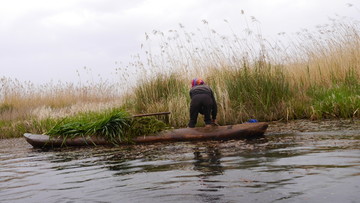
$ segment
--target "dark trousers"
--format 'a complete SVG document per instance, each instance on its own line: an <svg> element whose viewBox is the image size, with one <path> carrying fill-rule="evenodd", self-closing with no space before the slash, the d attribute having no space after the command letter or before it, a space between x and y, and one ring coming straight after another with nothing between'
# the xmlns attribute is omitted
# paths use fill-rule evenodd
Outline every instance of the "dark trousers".
<svg viewBox="0 0 360 203"><path fill-rule="evenodd" d="M211 124L211 111L213 106L213 102L211 96L206 94L199 94L193 96L190 105L190 121L188 125L189 128L195 127L195 126L197 122L198 113L200 113L204 115L204 120L205 124Z"/></svg>

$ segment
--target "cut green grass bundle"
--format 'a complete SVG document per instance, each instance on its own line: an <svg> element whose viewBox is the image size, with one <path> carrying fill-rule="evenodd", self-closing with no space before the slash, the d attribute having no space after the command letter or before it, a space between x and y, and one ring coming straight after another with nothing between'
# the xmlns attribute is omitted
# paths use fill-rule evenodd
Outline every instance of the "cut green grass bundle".
<svg viewBox="0 0 360 203"><path fill-rule="evenodd" d="M67 138L72 138L82 136L90 136L95 135L105 137L108 141L114 142L118 139L120 140L125 139L126 134L125 133L129 126L131 122L131 117L127 112L120 110L109 110L100 113L92 112L82 113L73 117L68 117L62 120L56 124L53 128L49 130L46 134L51 135L62 136L66 139Z"/></svg>
<svg viewBox="0 0 360 203"><path fill-rule="evenodd" d="M144 136L158 132L167 128L166 124L152 117L142 118L133 118L127 111L116 109L98 113L96 112L91 112L83 113L73 117L68 117L62 120L46 133L51 136L61 136L65 139L78 137L91 136L97 136L102 137L114 144L118 144L120 142L131 142L132 138L139 136Z"/></svg>
<svg viewBox="0 0 360 203"><path fill-rule="evenodd" d="M154 117L138 117L133 119L132 120L132 121L129 128L127 133L133 137L144 136L154 134L161 131L169 128L165 123L159 120Z"/></svg>

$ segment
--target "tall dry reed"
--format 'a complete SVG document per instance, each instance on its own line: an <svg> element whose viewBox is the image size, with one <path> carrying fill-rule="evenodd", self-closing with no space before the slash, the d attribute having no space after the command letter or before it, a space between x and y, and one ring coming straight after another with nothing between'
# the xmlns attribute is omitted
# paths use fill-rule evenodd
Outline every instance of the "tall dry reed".
<svg viewBox="0 0 360 203"><path fill-rule="evenodd" d="M51 118L71 116L77 113L90 110L98 111L122 106L132 113L141 113L167 111L171 112L169 123L175 127L186 127L189 115L189 92L191 78L202 77L214 91L218 106L218 119L220 124L229 124L243 122L250 118L255 118L266 121L305 118L311 119L360 117L360 51L359 22L348 19L337 19L324 26L319 26L313 31L301 31L295 37L281 33L279 36L288 41L271 41L264 39L256 19L244 16L242 20L246 26L241 33L236 33L228 21L224 21L231 31L223 33L212 28L209 22L203 21L203 26L195 31L189 31L180 23L179 28L164 32L155 30L147 35L143 46L144 55L138 54L129 65L117 70L124 72L120 79L126 84L126 80L135 81L131 87L107 82L80 84L64 83L36 85L30 82L22 82L6 78L1 78L0 101L0 127L3 137L21 136L24 131L42 132L54 124ZM128 89L126 94L119 95L119 88Z"/></svg>
<svg viewBox="0 0 360 203"><path fill-rule="evenodd" d="M178 75L185 83L195 77L203 77L214 90L218 101L219 111L219 120L221 124L242 122L249 118L257 118L261 120L272 120L306 118L317 119L321 118L358 117L360 100L359 95L360 57L359 22L350 20L337 19L332 21L330 25L318 26L314 32L305 31L299 32L287 47L279 45L279 41L271 42L263 38L261 33L248 32L241 36L235 34L229 35L223 35L210 28L209 22L203 21L206 30L198 30L198 32L187 32L182 24L178 30L171 30L166 33L155 31L151 35L147 35L146 39L155 39L158 44L155 49L150 46L146 52L147 71L152 73L147 78L159 85L169 79L156 77L161 73L165 72L169 75ZM168 92L149 82L139 84L138 89L157 89L158 92L146 91L142 94L135 93L138 101L142 98L162 98ZM182 108L186 108L185 102L189 102L188 94L181 91L174 95L181 104ZM145 101L141 111L149 111L160 105L151 105L157 102ZM164 99L162 103L163 109L168 110L169 99ZM172 86L172 91L177 92L178 86ZM179 89L189 88L187 83ZM184 118L184 112L179 117Z"/></svg>

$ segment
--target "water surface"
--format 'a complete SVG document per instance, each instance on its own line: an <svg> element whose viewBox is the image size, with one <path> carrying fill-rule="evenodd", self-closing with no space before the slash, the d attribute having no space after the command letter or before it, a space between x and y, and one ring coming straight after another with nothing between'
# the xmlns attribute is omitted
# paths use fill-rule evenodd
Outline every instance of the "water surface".
<svg viewBox="0 0 360 203"><path fill-rule="evenodd" d="M148 145L138 145L114 147L92 147L45 150L34 149L21 138L15 139L0 140L0 202L189 202L359 202L360 196L360 130L328 129L327 131L292 133L269 133L263 138L255 140L220 141L168 143Z"/></svg>

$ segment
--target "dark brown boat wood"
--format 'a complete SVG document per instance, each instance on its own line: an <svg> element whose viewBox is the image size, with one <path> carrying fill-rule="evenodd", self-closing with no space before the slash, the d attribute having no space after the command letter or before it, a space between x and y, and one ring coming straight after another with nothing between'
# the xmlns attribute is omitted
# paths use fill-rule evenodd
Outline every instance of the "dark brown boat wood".
<svg viewBox="0 0 360 203"><path fill-rule="evenodd" d="M133 141L135 143L143 143L164 142L183 141L206 140L220 140L239 139L243 139L257 137L262 136L265 132L269 124L262 122L257 123L247 123L234 125L220 126L205 127L193 128L184 128L164 131L152 136L142 136L134 138ZM99 145L111 145L113 144L101 137L93 136L79 137L72 139L66 139L64 142L64 139L60 137L51 137L51 138L47 135L25 133L24 136L28 142L34 147L51 147L74 146Z"/></svg>

